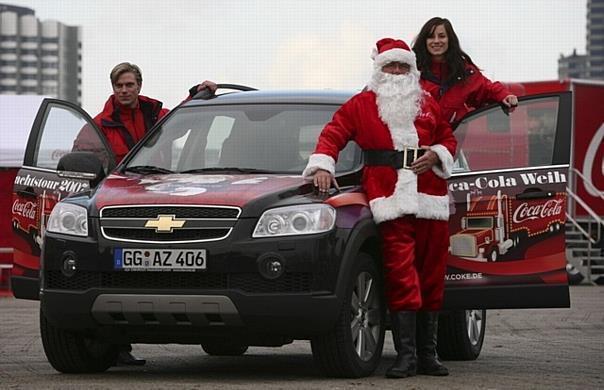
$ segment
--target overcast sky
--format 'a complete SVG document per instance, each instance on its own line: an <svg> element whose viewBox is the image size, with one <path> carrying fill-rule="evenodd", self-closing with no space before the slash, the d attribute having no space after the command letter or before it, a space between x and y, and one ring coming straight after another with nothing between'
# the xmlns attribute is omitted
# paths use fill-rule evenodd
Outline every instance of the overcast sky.
<svg viewBox="0 0 604 390"><path fill-rule="evenodd" d="M66 24L83 26L82 73L83 108L93 115L99 111L111 91L108 75L114 64L125 61L137 63L143 70L143 94L162 100L170 108L179 103L190 86L207 79L222 83L239 83L263 89L306 88L360 89L369 78L371 67L370 53L377 40L384 37L402 38L410 44L425 21L434 16L446 17L452 22L463 48L490 79L504 81L548 80L557 78L557 61L561 53L570 54L575 47L580 54L585 54L586 36L586 0L433 0L429 1L331 0L277 1L179 0L0 0L4 3L33 8L40 20L54 19Z"/></svg>

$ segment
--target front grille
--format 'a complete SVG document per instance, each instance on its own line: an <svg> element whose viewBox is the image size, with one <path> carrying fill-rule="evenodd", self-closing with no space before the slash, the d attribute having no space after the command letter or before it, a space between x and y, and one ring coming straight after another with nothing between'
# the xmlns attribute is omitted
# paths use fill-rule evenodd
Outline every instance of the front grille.
<svg viewBox="0 0 604 390"><path fill-rule="evenodd" d="M473 257L477 257L476 237L472 235L462 234L450 236L451 255L452 254L456 256Z"/></svg>
<svg viewBox="0 0 604 390"><path fill-rule="evenodd" d="M166 206L146 206L142 207L109 207L102 210L102 218L156 218L159 214L168 215L174 215L178 218L199 218L222 219L233 219L238 217L239 213L239 209L235 208L209 207Z"/></svg>
<svg viewBox="0 0 604 390"><path fill-rule="evenodd" d="M150 289L218 289L223 290L230 289L253 293L285 293L310 292L312 284L312 273L287 273L276 280L268 280L255 273L240 273L232 274L193 272L95 272L79 271L72 277L66 277L59 271L51 270L45 272L47 289L53 289L82 291L92 288L117 288Z"/></svg>
<svg viewBox="0 0 604 390"><path fill-rule="evenodd" d="M104 228L103 231L106 237L114 239L144 241L186 241L207 240L225 238L229 233L230 229L177 229L170 233L158 233L152 229L140 229Z"/></svg>
<svg viewBox="0 0 604 390"><path fill-rule="evenodd" d="M241 210L237 207L215 206L185 206L163 205L145 205L141 206L109 206L100 210L100 224L102 233L105 238L118 241L174 243L212 241L221 240L227 237L236 223ZM161 232L157 225L153 226L152 222L158 223L160 218L165 225L164 230L172 229L172 231ZM175 219L185 224L177 226L170 225Z"/></svg>

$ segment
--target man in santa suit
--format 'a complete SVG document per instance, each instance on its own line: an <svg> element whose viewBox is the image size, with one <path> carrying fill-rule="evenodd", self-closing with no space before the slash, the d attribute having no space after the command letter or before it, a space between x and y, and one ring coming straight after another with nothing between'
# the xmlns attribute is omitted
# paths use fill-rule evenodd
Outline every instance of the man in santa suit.
<svg viewBox="0 0 604 390"><path fill-rule="evenodd" d="M365 164L362 181L374 219L378 225L382 238L386 296L391 317L394 344L398 355L394 365L387 370L386 377L400 378L418 374L435 375L448 375L448 371L438 360L436 353L436 337L438 312L442 304L448 243L449 204L446 179L450 176L457 142L447 121L442 118L438 103L420 87L415 55L404 41L386 38L378 41L373 53L374 72L366 90L354 96L341 107L321 132L316 148L302 174L323 192L327 192L332 184L337 186L334 176L337 157L348 141L353 140L364 150Z"/></svg>

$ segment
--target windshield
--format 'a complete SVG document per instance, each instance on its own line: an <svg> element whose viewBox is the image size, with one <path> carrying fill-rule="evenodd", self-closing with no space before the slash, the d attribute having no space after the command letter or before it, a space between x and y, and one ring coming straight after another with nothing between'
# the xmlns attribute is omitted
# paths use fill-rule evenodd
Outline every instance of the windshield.
<svg viewBox="0 0 604 390"><path fill-rule="evenodd" d="M492 228L492 218L488 217L484 218L480 217L482 218L468 218L467 221L467 228L470 229L479 229Z"/></svg>
<svg viewBox="0 0 604 390"><path fill-rule="evenodd" d="M140 171L163 170L173 172L216 172L222 169L230 170L284 173L300 175L306 165L309 155L313 152L319 135L324 126L331 118L338 106L333 105L267 104L238 105L187 107L179 109L148 139L127 164L127 168L132 171ZM349 171L361 164L361 153L357 145L352 142L340 154L336 168L337 172Z"/></svg>

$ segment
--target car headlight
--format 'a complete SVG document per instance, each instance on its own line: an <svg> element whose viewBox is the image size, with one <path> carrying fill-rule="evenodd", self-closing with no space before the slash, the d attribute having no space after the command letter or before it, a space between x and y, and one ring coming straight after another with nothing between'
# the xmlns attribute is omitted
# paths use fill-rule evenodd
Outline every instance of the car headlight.
<svg viewBox="0 0 604 390"><path fill-rule="evenodd" d="M307 205L300 205L277 208L265 211L258 221L253 234L253 238L292 235L316 234L331 230L335 224L336 212L334 208L325 204L309 204Z"/></svg>
<svg viewBox="0 0 604 390"><path fill-rule="evenodd" d="M47 231L57 233L81 236L88 236L87 217L87 210L83 207L67 203L63 203L59 202L52 211L48 221Z"/></svg>

